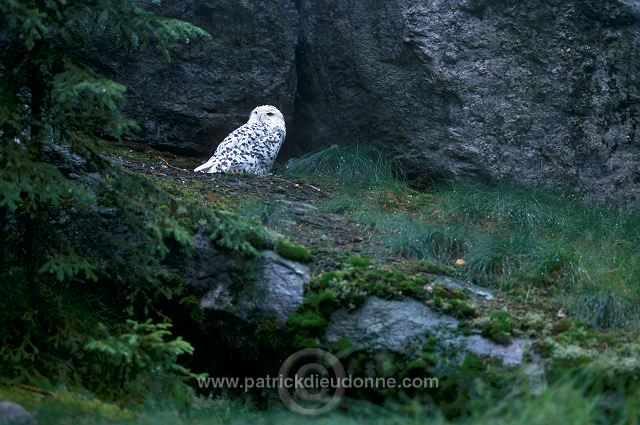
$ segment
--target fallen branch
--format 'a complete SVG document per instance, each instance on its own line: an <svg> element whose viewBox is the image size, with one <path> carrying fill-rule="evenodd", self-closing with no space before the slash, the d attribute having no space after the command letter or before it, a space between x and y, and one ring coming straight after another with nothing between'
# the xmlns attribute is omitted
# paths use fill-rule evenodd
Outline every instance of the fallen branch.
<svg viewBox="0 0 640 425"><path fill-rule="evenodd" d="M24 384L17 384L17 387L33 392L49 396L55 396L55 393L50 391L45 390L35 387Z"/></svg>

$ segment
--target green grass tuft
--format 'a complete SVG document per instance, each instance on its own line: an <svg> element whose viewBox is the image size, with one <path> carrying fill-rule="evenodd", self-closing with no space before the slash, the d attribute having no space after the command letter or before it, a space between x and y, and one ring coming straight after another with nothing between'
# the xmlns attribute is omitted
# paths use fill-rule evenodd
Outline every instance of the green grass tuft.
<svg viewBox="0 0 640 425"><path fill-rule="evenodd" d="M317 151L289 161L285 166L283 171L285 175L309 179L321 182L337 183L340 187L351 188L357 188L379 186L402 186L398 182L404 180L404 172L399 163L386 160L381 152L371 147L358 145L352 146L342 146L334 145L328 148Z"/></svg>
<svg viewBox="0 0 640 425"><path fill-rule="evenodd" d="M421 194L408 190L402 195L382 187L341 196L326 203L325 210L349 215L372 231L390 251L408 258L452 264L464 259L456 269L459 276L480 285L528 291L532 288L549 289L566 311L595 326L632 328L640 324L640 258L636 253L640 240L640 216L615 212L599 205L586 206L575 195L502 186L495 187L453 185L442 187L429 194Z"/></svg>
<svg viewBox="0 0 640 425"><path fill-rule="evenodd" d="M431 207L426 212L437 222L463 229L468 241L464 256L466 263L465 276L471 280L484 285L539 287L552 287L561 295L568 310L594 325L605 327L634 327L640 318L640 260L635 248L640 241L639 217L615 212L597 205L587 206L570 194L537 191L506 187L475 187L455 186L441 189L433 195Z"/></svg>

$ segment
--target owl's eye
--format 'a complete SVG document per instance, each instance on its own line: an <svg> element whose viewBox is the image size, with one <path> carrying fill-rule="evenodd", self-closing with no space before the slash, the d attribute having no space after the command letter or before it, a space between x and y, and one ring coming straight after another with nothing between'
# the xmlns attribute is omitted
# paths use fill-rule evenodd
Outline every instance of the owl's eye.
<svg viewBox="0 0 640 425"><path fill-rule="evenodd" d="M267 115L269 116L273 116L276 115L272 112L268 112Z"/></svg>

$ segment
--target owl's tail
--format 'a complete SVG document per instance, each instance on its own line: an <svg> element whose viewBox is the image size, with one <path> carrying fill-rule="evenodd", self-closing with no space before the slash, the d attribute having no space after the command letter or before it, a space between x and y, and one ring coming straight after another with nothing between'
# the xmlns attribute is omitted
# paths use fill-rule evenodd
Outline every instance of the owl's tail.
<svg viewBox="0 0 640 425"><path fill-rule="evenodd" d="M214 165L215 161L215 157L212 157L206 162L198 167L194 169L194 172L200 172L207 169L212 167Z"/></svg>

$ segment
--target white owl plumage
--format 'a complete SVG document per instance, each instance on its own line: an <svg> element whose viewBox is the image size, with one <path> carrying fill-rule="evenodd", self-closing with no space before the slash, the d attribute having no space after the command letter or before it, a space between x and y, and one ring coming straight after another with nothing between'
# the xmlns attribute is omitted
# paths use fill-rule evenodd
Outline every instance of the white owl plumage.
<svg viewBox="0 0 640 425"><path fill-rule="evenodd" d="M218 173L232 172L239 173L247 173L260 175L269 174L286 136L286 128L283 114L275 106L265 105L255 108L252 112L248 122L232 132L222 141L211 158L207 162L196 168L193 172Z"/></svg>

